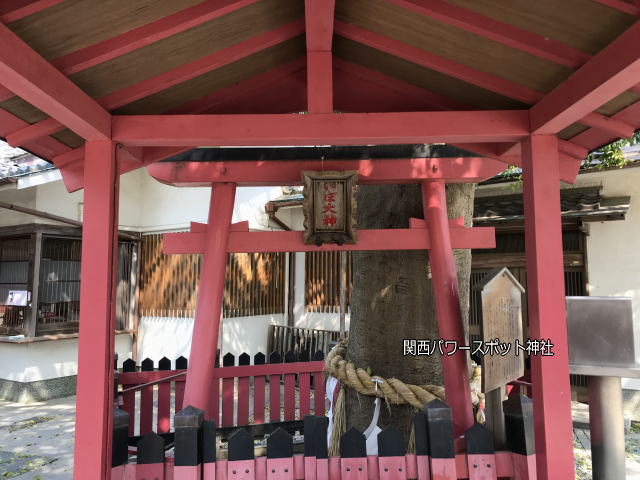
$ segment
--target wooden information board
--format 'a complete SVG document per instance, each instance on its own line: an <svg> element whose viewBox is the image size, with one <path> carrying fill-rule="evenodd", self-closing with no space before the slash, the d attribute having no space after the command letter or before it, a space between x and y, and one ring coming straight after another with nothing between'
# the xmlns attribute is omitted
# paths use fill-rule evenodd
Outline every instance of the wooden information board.
<svg viewBox="0 0 640 480"><path fill-rule="evenodd" d="M490 271L474 288L480 291L482 304L481 312L480 333L485 349L488 343L498 341L500 345L490 354L484 354L482 362L482 391L486 393L502 387L508 383L521 377L524 373L524 351L518 351L516 341L523 345L522 304L522 295L524 289L507 268L497 267ZM511 344L508 351L504 356L507 344Z"/></svg>

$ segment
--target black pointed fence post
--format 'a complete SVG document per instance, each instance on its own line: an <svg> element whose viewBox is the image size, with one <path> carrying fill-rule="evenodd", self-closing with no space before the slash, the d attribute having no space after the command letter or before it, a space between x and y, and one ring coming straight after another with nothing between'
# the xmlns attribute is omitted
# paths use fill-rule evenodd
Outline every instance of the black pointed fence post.
<svg viewBox="0 0 640 480"><path fill-rule="evenodd" d="M427 433L426 416L424 412L419 412L414 415L414 428L415 448L417 471L417 480L430 480L430 473L429 448Z"/></svg>
<svg viewBox="0 0 640 480"><path fill-rule="evenodd" d="M377 436L379 464L379 476L380 480L405 480L407 477L407 467L405 453L404 439L402 433L397 430L394 426L388 425Z"/></svg>
<svg viewBox="0 0 640 480"><path fill-rule="evenodd" d="M147 385L140 388L140 420L139 424L140 430L140 434L143 435L152 431L153 416L154 386L152 385ZM152 359L146 358L141 363L141 372L150 372L154 371L154 363ZM149 379L144 379L144 383L148 383Z"/></svg>
<svg viewBox="0 0 640 480"><path fill-rule="evenodd" d="M457 478L456 474L455 455L451 409L443 402L437 399L426 404L423 410L426 418L427 434L429 447L430 463L430 472L433 477L445 480Z"/></svg>
<svg viewBox="0 0 640 480"><path fill-rule="evenodd" d="M120 478L120 475L124 476L124 466L128 460L128 435L129 417L128 413L118 408L114 408L113 413L113 426L112 449L112 475L115 478Z"/></svg>
<svg viewBox="0 0 640 480"><path fill-rule="evenodd" d="M255 478L256 472L255 467L253 438L245 429L238 429L231 434L228 439L228 452L227 475L227 480L243 480Z"/></svg>
<svg viewBox="0 0 640 480"><path fill-rule="evenodd" d="M537 478L536 467L535 442L533 416L533 405L532 400L525 396L517 395L513 395L503 402L503 408L505 416L505 427L508 447L512 454L515 476L519 480L533 480Z"/></svg>
<svg viewBox="0 0 640 480"><path fill-rule="evenodd" d="M137 467L136 478L144 478L164 480L164 448L165 444L164 439L152 431L143 436L138 442L137 449Z"/></svg>
<svg viewBox="0 0 640 480"><path fill-rule="evenodd" d="M185 385L186 375L177 378L174 384L175 386L175 411L179 411L182 409L183 403ZM188 360L183 356L179 356L175 361L175 370L187 370L188 366Z"/></svg>
<svg viewBox="0 0 640 480"><path fill-rule="evenodd" d="M328 449L328 418L324 416L316 416L314 424L313 443L315 452L316 472L316 476L317 480L327 480L329 476Z"/></svg>
<svg viewBox="0 0 640 480"><path fill-rule="evenodd" d="M128 432L129 436L133 436L135 429L135 393L132 389L121 394L122 404L120 405L121 409L129 414L129 430ZM122 373L133 373L137 371L135 360L128 359L123 362ZM130 384L123 384L123 391L133 386Z"/></svg>
<svg viewBox="0 0 640 480"><path fill-rule="evenodd" d="M493 433L481 424L475 424L465 432L466 454L467 464L469 472L469 480L497 479L497 471L494 447Z"/></svg>
<svg viewBox="0 0 640 480"><path fill-rule="evenodd" d="M190 479L193 475L201 475L202 451L203 438L202 431L202 425L204 418L204 411L190 406L188 406L174 415L175 433L175 444L174 451L175 473Z"/></svg>
<svg viewBox="0 0 640 480"><path fill-rule="evenodd" d="M364 435L355 428L351 428L340 437L340 462L341 478L344 480L367 480L368 476L366 446L366 441Z"/></svg>
<svg viewBox="0 0 640 480"><path fill-rule="evenodd" d="M267 480L294 480L293 448L293 440L291 434L279 427L267 438Z"/></svg>
<svg viewBox="0 0 640 480"><path fill-rule="evenodd" d="M303 430L304 436L304 462L305 480L316 480L316 450L315 445L316 437L315 439L316 417L308 414L304 416Z"/></svg>
<svg viewBox="0 0 640 480"><path fill-rule="evenodd" d="M216 467L216 423L212 420L205 420L202 425L202 454L203 474L202 479L204 480L215 479Z"/></svg>

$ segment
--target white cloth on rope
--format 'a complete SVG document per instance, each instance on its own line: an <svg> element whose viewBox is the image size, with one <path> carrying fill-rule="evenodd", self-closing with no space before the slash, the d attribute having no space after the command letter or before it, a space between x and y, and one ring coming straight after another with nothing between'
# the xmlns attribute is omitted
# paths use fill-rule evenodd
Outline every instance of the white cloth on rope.
<svg viewBox="0 0 640 480"><path fill-rule="evenodd" d="M326 381L326 388L325 386L326 397L328 398L329 404L328 419L329 417L327 432L327 447L330 444L333 426L333 401L335 389L338 387L339 383L338 379L334 377L329 376Z"/></svg>

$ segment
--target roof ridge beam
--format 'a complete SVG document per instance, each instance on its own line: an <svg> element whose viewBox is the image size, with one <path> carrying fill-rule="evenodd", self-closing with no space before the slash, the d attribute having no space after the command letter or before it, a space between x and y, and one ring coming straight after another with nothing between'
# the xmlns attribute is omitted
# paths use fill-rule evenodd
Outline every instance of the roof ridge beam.
<svg viewBox="0 0 640 480"><path fill-rule="evenodd" d="M305 15L307 62L307 109L309 113L333 113L333 88L332 43L334 23L335 0L305 0Z"/></svg>
<svg viewBox="0 0 640 480"><path fill-rule="evenodd" d="M530 109L532 134L555 134L571 124L580 120L610 100L637 84L640 73L640 20L634 24L608 45L566 80L555 88Z"/></svg>
<svg viewBox="0 0 640 480"><path fill-rule="evenodd" d="M24 100L51 116L87 140L108 139L111 134L111 115L93 99L22 40L5 25L0 24L0 80L2 84Z"/></svg>
<svg viewBox="0 0 640 480"><path fill-rule="evenodd" d="M474 12L439 0L387 0L388 2L418 14L489 39L502 44L525 52L535 56L572 69L579 67L589 59L591 55L578 49L559 42L513 26Z"/></svg>
<svg viewBox="0 0 640 480"><path fill-rule="evenodd" d="M248 56L295 37L304 33L304 25L301 19L272 30L268 31L226 48L187 63L168 71L144 80L102 97L95 102L110 111L178 84L239 60ZM22 141L31 141L45 135L57 132L64 128L63 124L50 119L45 119L19 131L13 132L11 138L13 142Z"/></svg>

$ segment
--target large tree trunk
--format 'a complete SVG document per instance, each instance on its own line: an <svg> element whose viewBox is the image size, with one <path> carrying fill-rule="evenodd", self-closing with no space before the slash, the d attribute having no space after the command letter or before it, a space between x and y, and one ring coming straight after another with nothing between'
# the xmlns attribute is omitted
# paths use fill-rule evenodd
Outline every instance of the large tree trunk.
<svg viewBox="0 0 640 480"><path fill-rule="evenodd" d="M427 251L391 251L387 252L358 252L353 254L353 286L347 359L357 367L370 368L372 373L386 378L395 377L407 383L442 385L441 356L403 356L403 339L439 339ZM424 218L419 185L386 185L382 186L360 186L358 193L358 228L407 228L410 217ZM464 216L466 227L471 225L475 184L454 184L446 186L449 218ZM373 411L373 397L363 396L347 388L347 428L355 427L362 431L371 423ZM469 250L455 251L462 309L466 333L468 326L468 303L471 254ZM411 407L393 405L388 408L383 404L378 425L382 428L391 423L405 433L405 441L408 441L413 412Z"/></svg>

